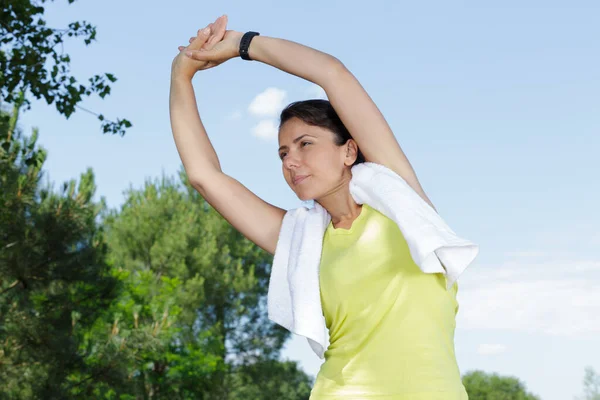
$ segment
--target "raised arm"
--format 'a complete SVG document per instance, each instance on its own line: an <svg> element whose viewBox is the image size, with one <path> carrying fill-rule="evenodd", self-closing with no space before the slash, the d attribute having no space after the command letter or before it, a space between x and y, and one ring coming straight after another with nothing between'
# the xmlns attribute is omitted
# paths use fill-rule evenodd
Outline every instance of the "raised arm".
<svg viewBox="0 0 600 400"><path fill-rule="evenodd" d="M236 180L223 173L216 153L209 139L200 117L191 80L196 71L209 67L207 63L190 59L181 54L174 59L172 67L169 105L171 125L174 139L190 183L224 218L247 238L268 252L274 254L281 225L285 211L262 200ZM200 49L210 37L210 32L200 33L187 49ZM219 20L217 20L215 30L219 29Z"/></svg>
<svg viewBox="0 0 600 400"><path fill-rule="evenodd" d="M340 60L328 54L292 41L265 36L255 36L249 48L249 55L252 59L272 66L321 86L325 91L332 105L360 148L366 160L384 165L397 173L428 203L435 208L423 190L413 168L401 148L383 115L359 82ZM191 58L198 60L210 60L218 62L238 55L238 48L230 45L229 48L216 49L212 51L191 51ZM226 31L236 39L235 43L239 47L242 32Z"/></svg>
<svg viewBox="0 0 600 400"><path fill-rule="evenodd" d="M310 81L322 87L325 91L331 104L361 150L366 160L384 165L397 173L427 202L434 207L422 188L414 170L401 148L386 120L376 105L353 74L335 57L303 45L291 41L261 36L254 38L249 49L249 54L251 58L273 66L279 69Z"/></svg>

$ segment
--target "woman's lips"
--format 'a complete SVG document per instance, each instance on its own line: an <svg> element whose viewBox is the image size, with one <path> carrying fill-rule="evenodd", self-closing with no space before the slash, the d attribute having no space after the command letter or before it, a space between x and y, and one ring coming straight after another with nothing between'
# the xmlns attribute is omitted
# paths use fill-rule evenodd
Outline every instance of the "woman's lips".
<svg viewBox="0 0 600 400"><path fill-rule="evenodd" d="M296 185L302 182L307 178L310 176L306 175L303 175L305 176L298 176L294 177L293 182Z"/></svg>

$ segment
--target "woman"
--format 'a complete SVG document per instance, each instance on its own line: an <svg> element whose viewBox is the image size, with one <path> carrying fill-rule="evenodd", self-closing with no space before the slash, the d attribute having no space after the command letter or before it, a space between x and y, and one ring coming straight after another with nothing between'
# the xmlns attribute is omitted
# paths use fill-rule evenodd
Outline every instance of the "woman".
<svg viewBox="0 0 600 400"><path fill-rule="evenodd" d="M331 341L311 394L311 400L326 399L466 399L467 395L461 380L454 352L454 337L457 285L446 291L442 274L424 274L414 263L398 226L367 204L358 205L350 194L351 166L366 161L383 165L402 177L423 200L433 207L423 190L414 171L381 113L353 75L333 56L293 42L264 36L254 36L247 49L250 59L262 62L317 84L325 90L330 101L316 100L293 103L282 112L279 133L279 153L286 182L301 200L313 199L326 209L332 219L324 235L320 271L321 300ZM188 47L180 47L172 66L170 107L172 128L176 144L190 182L219 213L246 237L271 254L275 252L285 211L262 200L234 179L224 174L198 114L191 79L197 71L211 68L239 55L243 33L226 30L227 18L222 16L191 39Z"/></svg>

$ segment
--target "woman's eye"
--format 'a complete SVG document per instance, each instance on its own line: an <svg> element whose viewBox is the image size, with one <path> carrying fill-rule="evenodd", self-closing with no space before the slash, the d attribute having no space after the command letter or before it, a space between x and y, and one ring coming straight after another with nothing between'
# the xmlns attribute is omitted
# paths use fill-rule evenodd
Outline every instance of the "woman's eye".
<svg viewBox="0 0 600 400"><path fill-rule="evenodd" d="M308 141L305 141L301 142L301 147L305 147L306 144L311 144L313 143ZM280 159L283 160L284 158L287 154L288 153L284 152L279 154Z"/></svg>

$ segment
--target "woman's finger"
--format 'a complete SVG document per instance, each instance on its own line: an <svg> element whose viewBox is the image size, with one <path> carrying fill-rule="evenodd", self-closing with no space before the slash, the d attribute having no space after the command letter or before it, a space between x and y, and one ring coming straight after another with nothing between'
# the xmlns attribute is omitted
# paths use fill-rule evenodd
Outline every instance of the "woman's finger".
<svg viewBox="0 0 600 400"><path fill-rule="evenodd" d="M205 49L210 50L218 43L222 40L225 34L227 22L227 15L223 15L217 19L214 23L211 28L212 32L211 37L207 41L203 47Z"/></svg>
<svg viewBox="0 0 600 400"><path fill-rule="evenodd" d="M228 21L228 19L227 15L222 15L217 21L212 29L216 32L215 33L211 39L211 44L213 45L221 41L223 38L225 34Z"/></svg>
<svg viewBox="0 0 600 400"><path fill-rule="evenodd" d="M206 49L211 38L214 34L214 27L213 29L214 23L211 23L207 26L210 28L211 32L210 36L209 37L203 45L202 48ZM199 29L198 34L200 34L200 30Z"/></svg>
<svg viewBox="0 0 600 400"><path fill-rule="evenodd" d="M209 50L193 50L189 49L185 51L185 55L190 58L199 61L217 61L218 57L215 51Z"/></svg>
<svg viewBox="0 0 600 400"><path fill-rule="evenodd" d="M225 16L223 15L216 20L211 29L213 33L208 41L212 44L216 43L216 42L220 41L221 37L219 37L224 30L224 25L225 27L226 21Z"/></svg>
<svg viewBox="0 0 600 400"><path fill-rule="evenodd" d="M207 27L201 30L200 30L198 35L192 42L188 47L188 49L193 50L199 50L204 44L208 39L210 37L211 31L209 27L207 25Z"/></svg>
<svg viewBox="0 0 600 400"><path fill-rule="evenodd" d="M209 23L206 28L210 29L212 33L212 29L213 23ZM202 28L197 31L197 36L200 36L203 29L204 28Z"/></svg>

